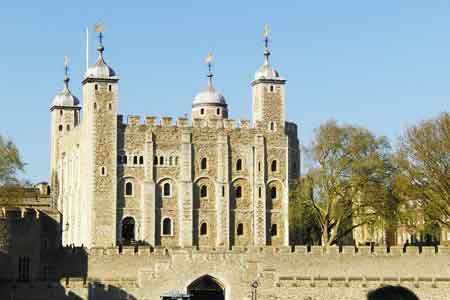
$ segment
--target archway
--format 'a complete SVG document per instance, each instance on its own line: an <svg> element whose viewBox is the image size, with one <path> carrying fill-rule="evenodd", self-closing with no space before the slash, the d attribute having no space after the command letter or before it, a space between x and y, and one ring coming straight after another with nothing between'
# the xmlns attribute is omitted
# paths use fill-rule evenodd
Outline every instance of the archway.
<svg viewBox="0 0 450 300"><path fill-rule="evenodd" d="M127 217L123 219L122 224L122 240L124 244L128 244L134 241L135 239L135 223L133 218L131 217Z"/></svg>
<svg viewBox="0 0 450 300"><path fill-rule="evenodd" d="M187 290L190 295L192 295L191 300L225 300L225 290L223 285L216 279L208 275L204 275L193 282L188 286Z"/></svg>

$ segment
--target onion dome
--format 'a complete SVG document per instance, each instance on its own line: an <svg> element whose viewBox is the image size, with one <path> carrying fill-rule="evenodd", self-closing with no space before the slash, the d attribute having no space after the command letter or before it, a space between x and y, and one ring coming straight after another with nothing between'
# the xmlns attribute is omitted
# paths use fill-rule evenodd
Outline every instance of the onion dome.
<svg viewBox="0 0 450 300"><path fill-rule="evenodd" d="M270 54L271 54L268 47L269 39L269 29L267 25L265 25L263 34L264 38L265 45L264 56L264 62L262 66L256 71L255 75L254 80L266 79L267 80L284 80L280 76L277 70L276 70L270 65L269 58Z"/></svg>
<svg viewBox="0 0 450 300"><path fill-rule="evenodd" d="M69 84L70 78L68 75L68 59L69 58L65 57L65 69L64 86L61 92L58 93L54 98L52 104L52 106L56 106L69 107L79 106L80 102L79 99L72 94L69 88Z"/></svg>
<svg viewBox="0 0 450 300"><path fill-rule="evenodd" d="M106 79L117 76L116 75L115 71L104 61L103 56L104 47L102 43L103 35L102 36L103 27L100 23L96 25L96 30L99 34L98 39L99 37L99 43L97 47L98 57L96 63L88 68L85 74L85 78L95 78Z"/></svg>

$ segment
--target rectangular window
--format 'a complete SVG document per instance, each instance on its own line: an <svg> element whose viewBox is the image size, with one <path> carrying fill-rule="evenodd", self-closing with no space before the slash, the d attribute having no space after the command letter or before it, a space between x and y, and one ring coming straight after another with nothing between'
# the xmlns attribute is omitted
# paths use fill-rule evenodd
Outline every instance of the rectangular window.
<svg viewBox="0 0 450 300"><path fill-rule="evenodd" d="M222 197L225 197L225 186L222 186Z"/></svg>

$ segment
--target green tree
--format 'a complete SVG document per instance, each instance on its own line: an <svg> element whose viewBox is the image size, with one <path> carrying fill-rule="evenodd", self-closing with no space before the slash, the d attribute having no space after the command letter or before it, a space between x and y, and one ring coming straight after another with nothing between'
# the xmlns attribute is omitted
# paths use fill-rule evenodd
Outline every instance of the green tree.
<svg viewBox="0 0 450 300"><path fill-rule="evenodd" d="M0 134L0 186L11 185L15 185L19 183L17 176L19 171L23 171L25 164L23 163L18 150L14 143L10 140L5 138Z"/></svg>
<svg viewBox="0 0 450 300"><path fill-rule="evenodd" d="M411 214L416 214L418 210L423 220L428 220L432 223L436 223L450 229L450 113L443 113L437 117L424 121L407 129L400 139L400 146L396 158L397 163L399 167L401 176L401 184L398 186L402 196L409 204L406 208L410 208Z"/></svg>
<svg viewBox="0 0 450 300"><path fill-rule="evenodd" d="M376 137L366 129L350 125L340 126L334 121L328 121L317 129L313 143L306 149L312 164L309 170L301 179L299 190L296 194L299 202L312 209L313 213L309 215L320 225L321 241L322 245L327 246L334 244L346 237L356 228L365 224L372 224L381 220L386 223L393 222L398 204L392 188L395 169L391 162L390 146L386 139Z"/></svg>

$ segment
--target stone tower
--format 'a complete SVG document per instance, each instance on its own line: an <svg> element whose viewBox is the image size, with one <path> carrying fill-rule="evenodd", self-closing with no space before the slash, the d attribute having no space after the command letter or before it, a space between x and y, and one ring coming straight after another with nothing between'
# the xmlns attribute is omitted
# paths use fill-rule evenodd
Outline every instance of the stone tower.
<svg viewBox="0 0 450 300"><path fill-rule="evenodd" d="M68 63L66 57L65 62L65 69L64 86L61 92L54 97L50 111L51 111L51 182L53 190L52 206L62 211L62 202L63 196L60 197L63 177L62 171L62 154L60 153L61 139L66 136L79 124L80 116L80 108L79 101L71 92L69 88Z"/></svg>
<svg viewBox="0 0 450 300"><path fill-rule="evenodd" d="M102 34L100 31L98 48L98 58L96 63L88 68L83 82L84 116L86 143L86 181L87 188L85 198L87 202L87 224L86 241L89 246L111 246L116 244L116 213L117 191L117 172L116 168L117 146L117 116L118 94L118 78L113 70L104 62L103 55Z"/></svg>
<svg viewBox="0 0 450 300"><path fill-rule="evenodd" d="M271 131L276 131L277 127L284 128L285 116L285 106L284 85L286 81L280 77L279 73L271 67L269 60L270 52L268 47L269 37L267 26L264 32L265 39L264 62L255 74L255 77L251 84L252 86L252 104L253 120L254 124L261 122Z"/></svg>

